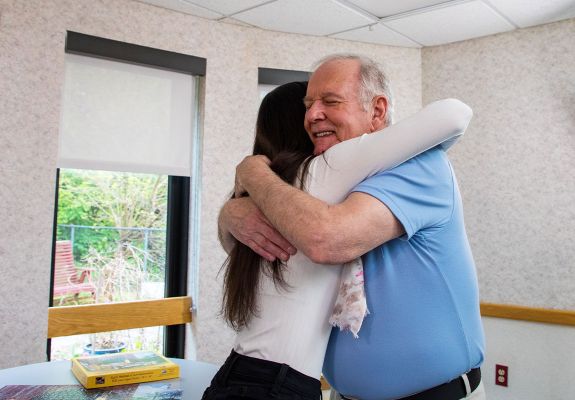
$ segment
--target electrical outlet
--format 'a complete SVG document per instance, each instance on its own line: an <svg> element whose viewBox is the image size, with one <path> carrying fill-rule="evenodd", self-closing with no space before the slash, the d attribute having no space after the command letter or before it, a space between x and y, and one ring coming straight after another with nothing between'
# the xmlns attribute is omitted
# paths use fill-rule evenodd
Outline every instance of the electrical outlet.
<svg viewBox="0 0 575 400"><path fill-rule="evenodd" d="M506 387L508 386L508 366L497 364L496 363L495 370L495 384L498 385Z"/></svg>

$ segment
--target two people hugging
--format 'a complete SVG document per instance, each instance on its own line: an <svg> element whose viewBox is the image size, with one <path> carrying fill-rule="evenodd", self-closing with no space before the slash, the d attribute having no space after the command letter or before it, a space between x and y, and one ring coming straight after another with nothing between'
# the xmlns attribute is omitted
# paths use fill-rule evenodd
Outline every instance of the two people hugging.
<svg viewBox="0 0 575 400"><path fill-rule="evenodd" d="M320 62L308 82L295 82L278 87L263 99L258 115L253 155L245 158L236 168L235 196L224 204L219 217L220 240L229 255L224 276L223 316L237 332L234 348L206 391L202 399L321 399L320 379L321 371L337 393L334 398L370 400L399 399L485 399L479 368L484 358L484 337L480 315L476 270L464 226L462 203L453 169L445 152L464 132L472 116L470 108L454 98L433 102L409 118L392 125L393 100L387 76L378 65L367 57L352 55L331 55Z"/></svg>

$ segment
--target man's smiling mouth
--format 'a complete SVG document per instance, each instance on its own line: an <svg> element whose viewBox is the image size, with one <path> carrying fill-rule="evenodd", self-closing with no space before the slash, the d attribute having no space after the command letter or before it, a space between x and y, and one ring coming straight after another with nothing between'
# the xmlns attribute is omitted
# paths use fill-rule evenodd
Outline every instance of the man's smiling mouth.
<svg viewBox="0 0 575 400"><path fill-rule="evenodd" d="M321 131L323 132L318 132L314 133L314 136L317 138L328 136L336 133L333 131Z"/></svg>

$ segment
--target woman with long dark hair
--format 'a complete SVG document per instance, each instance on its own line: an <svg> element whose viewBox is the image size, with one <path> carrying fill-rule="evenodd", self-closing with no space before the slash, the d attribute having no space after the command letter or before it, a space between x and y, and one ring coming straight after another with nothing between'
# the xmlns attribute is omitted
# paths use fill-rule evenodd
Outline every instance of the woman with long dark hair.
<svg viewBox="0 0 575 400"><path fill-rule="evenodd" d="M232 352L204 394L203 400L222 399L319 399L321 395L319 378L331 327L328 321L333 309L340 280L341 266L315 264L299 251L286 263L266 261L245 245L235 241L228 246L229 256L225 266L222 312L225 319L238 333ZM284 180L331 204L341 202L352 188L368 176L397 165L413 156L441 143L447 148L463 133L471 117L471 109L457 100L450 99L432 103L414 116L378 132L345 141L332 147L321 156L312 158L313 146L303 126L305 110L302 100L306 92L306 82L296 82L280 86L268 94L262 102L258 115L253 153L263 155L271 160L271 167ZM223 243L229 242L229 238L222 238Z"/></svg>
<svg viewBox="0 0 575 400"><path fill-rule="evenodd" d="M257 119L253 155L264 155L272 160L271 167L277 175L290 184L295 184L301 167L300 177L307 175L307 167L312 158L314 146L303 126L303 117L305 113L303 102L308 82L293 82L278 87L266 95L260 106ZM233 246L225 265L223 306L222 310L225 320L237 331L246 326L252 315L256 314L256 294L261 274L272 277L274 284L287 288L282 272L283 265L280 260L269 262L261 257L244 244L237 242Z"/></svg>

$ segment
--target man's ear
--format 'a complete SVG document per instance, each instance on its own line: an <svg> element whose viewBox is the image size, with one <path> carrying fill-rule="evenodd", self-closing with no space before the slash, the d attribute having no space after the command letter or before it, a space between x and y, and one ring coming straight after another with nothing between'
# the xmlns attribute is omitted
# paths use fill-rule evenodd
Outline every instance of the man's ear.
<svg viewBox="0 0 575 400"><path fill-rule="evenodd" d="M372 113L371 122L372 132L380 130L385 127L385 123L387 111L387 107L388 103L386 98L380 95L375 97L372 101Z"/></svg>

